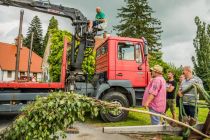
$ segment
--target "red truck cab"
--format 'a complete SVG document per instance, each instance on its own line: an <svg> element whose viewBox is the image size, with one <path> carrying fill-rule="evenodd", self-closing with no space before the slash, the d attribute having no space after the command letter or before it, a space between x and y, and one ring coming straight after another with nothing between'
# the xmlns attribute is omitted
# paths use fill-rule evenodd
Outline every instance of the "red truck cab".
<svg viewBox="0 0 210 140"><path fill-rule="evenodd" d="M139 39L130 38L124 37L108 37L96 50L96 73L98 83L94 88L96 88L95 92L91 96L97 99L105 100L111 102L116 102L123 106L127 107L134 106L141 106L144 91L150 79L150 72L148 63L147 58L148 52L145 38ZM116 116L110 113L105 114L101 113L102 119L109 122L113 122L122 120L126 118L129 113L125 111L120 114Z"/></svg>
<svg viewBox="0 0 210 140"><path fill-rule="evenodd" d="M147 56L145 55L144 48L145 45L144 40L140 39L127 38L123 37L109 37L96 51L96 73L106 73L107 75L107 80L129 80L134 88L137 88L144 87L147 85L150 78L148 62L147 61Z"/></svg>

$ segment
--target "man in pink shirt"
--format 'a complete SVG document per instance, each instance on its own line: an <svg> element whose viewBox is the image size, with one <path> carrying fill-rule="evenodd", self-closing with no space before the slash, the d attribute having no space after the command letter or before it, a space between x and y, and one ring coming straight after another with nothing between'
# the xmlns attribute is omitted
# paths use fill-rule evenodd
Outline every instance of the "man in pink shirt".
<svg viewBox="0 0 210 140"><path fill-rule="evenodd" d="M165 112L166 106L166 82L162 75L163 73L163 69L161 66L157 65L156 65L152 68L151 68L153 80L152 78L148 85L144 93L143 102L143 107L148 108L150 112L161 114ZM160 124L160 117L155 116L151 115L151 123L152 125L156 125Z"/></svg>

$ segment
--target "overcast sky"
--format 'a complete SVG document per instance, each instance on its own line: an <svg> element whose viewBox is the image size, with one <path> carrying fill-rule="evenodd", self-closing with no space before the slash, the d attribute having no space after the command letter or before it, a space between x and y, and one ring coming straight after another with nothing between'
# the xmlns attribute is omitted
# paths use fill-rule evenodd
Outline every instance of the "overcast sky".
<svg viewBox="0 0 210 140"><path fill-rule="evenodd" d="M193 40L195 36L196 31L196 27L194 21L195 16L200 16L201 20L210 23L210 0L148 0L151 6L155 12L153 16L161 20L162 24L163 33L162 34L162 50L164 54L163 57L167 62L171 62L178 66L183 65L192 65L191 58L194 53ZM51 3L59 4L81 10L88 19L94 19L95 15L95 7L100 6L106 14L108 18L109 22L109 26L107 30L114 35L112 26L118 24L119 20L116 17L117 13L117 9L121 8L125 4L123 0L58 0L51 0ZM0 41L3 42L14 43L14 38L18 35L19 15L19 8L5 7L1 6L0 11L1 15L0 22ZM24 19L23 33L26 34L28 26L33 17L37 14L40 18L42 23L44 33L45 33L49 22L48 22L51 17L51 15L35 12L29 10L25 10ZM67 30L72 31L71 25L71 21L67 19L59 17L55 17L59 20L59 28Z"/></svg>

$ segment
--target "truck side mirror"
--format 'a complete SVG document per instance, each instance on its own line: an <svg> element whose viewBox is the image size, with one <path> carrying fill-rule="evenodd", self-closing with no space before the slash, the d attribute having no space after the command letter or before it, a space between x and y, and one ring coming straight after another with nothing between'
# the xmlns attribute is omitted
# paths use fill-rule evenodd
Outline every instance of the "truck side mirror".
<svg viewBox="0 0 210 140"><path fill-rule="evenodd" d="M144 45L144 55L147 56L148 56L148 47L145 43Z"/></svg>
<svg viewBox="0 0 210 140"><path fill-rule="evenodd" d="M147 56L148 56L148 44L147 40L143 37L141 39L143 40L144 44L144 55Z"/></svg>

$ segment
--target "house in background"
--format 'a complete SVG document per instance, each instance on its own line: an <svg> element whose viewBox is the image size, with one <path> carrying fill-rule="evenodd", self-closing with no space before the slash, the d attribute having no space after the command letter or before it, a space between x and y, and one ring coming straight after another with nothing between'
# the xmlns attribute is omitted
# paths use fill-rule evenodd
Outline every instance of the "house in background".
<svg viewBox="0 0 210 140"><path fill-rule="evenodd" d="M0 42L0 82L5 81L3 82L14 81L15 79L15 75L16 59L16 55L17 49L16 45L9 44ZM36 80L37 81L41 81L42 75L42 71L41 67L42 63L42 58L36 54L37 53L32 52L31 67L31 71L30 75L31 77L34 76ZM28 67L28 65L29 49L26 47L22 47L20 50L20 57L19 72L18 76L19 78L28 76L27 75Z"/></svg>

